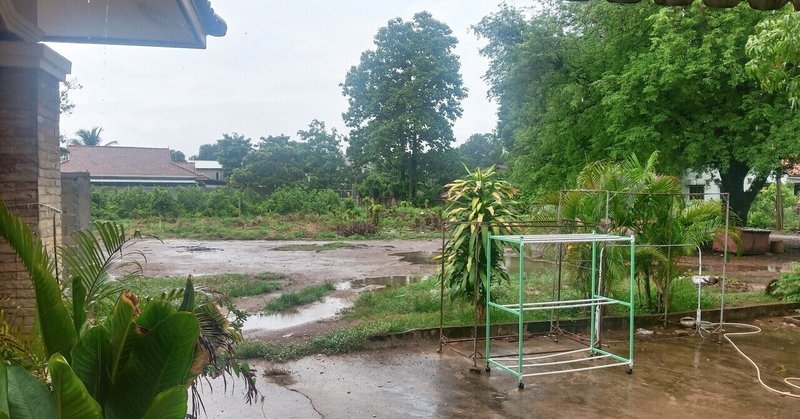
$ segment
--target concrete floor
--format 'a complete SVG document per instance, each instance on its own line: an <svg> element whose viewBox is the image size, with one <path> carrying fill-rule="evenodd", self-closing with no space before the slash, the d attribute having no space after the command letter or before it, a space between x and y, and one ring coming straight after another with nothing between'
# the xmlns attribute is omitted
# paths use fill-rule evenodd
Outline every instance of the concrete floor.
<svg viewBox="0 0 800 419"><path fill-rule="evenodd" d="M728 344L718 345L716 338L684 337L661 337L657 334L654 339L637 340L634 373L627 376L624 367L541 377L525 378L525 390L517 390L515 378L499 371L477 374L468 372L473 362L450 350L437 354L437 342L426 341L395 348L373 350L341 356L314 356L276 366L290 372L289 381L279 385L259 376L259 388L265 398L263 404L247 406L240 399L241 387L223 392L221 382L215 382L215 392L203 391L209 418L371 418L446 417L516 418L593 417L633 418L800 418L800 400L769 393L758 384L754 369ZM749 322L764 328L763 334L733 338L762 369L762 376L769 385L784 391L783 376L800 376L800 329L777 318ZM545 338L533 338L526 341L526 350L540 350L555 345ZM611 342L611 350L624 350L626 344ZM562 338L560 347L577 346L574 342ZM256 362L259 372L272 366Z"/></svg>

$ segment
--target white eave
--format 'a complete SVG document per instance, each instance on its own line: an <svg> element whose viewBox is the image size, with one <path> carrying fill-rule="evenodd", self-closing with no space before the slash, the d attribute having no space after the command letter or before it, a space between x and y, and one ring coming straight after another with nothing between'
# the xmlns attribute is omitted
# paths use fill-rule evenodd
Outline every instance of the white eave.
<svg viewBox="0 0 800 419"><path fill-rule="evenodd" d="M194 48L205 48L207 35L222 36L226 33L227 27L224 21L216 15L207 0L38 0L37 25L44 33L41 41L169 47Z"/></svg>

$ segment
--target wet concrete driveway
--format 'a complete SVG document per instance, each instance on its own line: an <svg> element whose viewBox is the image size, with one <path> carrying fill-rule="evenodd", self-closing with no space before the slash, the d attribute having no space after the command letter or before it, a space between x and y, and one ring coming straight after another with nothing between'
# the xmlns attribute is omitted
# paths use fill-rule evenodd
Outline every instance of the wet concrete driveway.
<svg viewBox="0 0 800 419"><path fill-rule="evenodd" d="M636 341L635 373L627 375L624 367L525 379L525 390L517 390L516 379L499 371L477 374L468 372L473 362L450 349L437 354L438 343L430 341L407 343L400 347L369 351L343 356L314 356L276 366L290 374L281 385L259 376L259 387L265 397L264 404L244 406L237 390L223 394L221 383L216 383L215 392L204 391L209 418L318 418L499 417L506 418L604 417L623 418L800 418L800 400L770 394L757 383L754 369L728 344L719 345L715 338L657 336L653 339ZM777 319L750 322L764 328L763 334L733 338L762 369L762 375L768 384L781 390L788 390L782 379L787 376L800 376L800 328ZM528 340L525 348L536 350L555 345L574 347L577 343L564 339L558 345L542 337ZM611 349L623 350L625 344L611 341ZM259 373L272 365L256 363ZM459 349L468 352L471 346L465 344Z"/></svg>

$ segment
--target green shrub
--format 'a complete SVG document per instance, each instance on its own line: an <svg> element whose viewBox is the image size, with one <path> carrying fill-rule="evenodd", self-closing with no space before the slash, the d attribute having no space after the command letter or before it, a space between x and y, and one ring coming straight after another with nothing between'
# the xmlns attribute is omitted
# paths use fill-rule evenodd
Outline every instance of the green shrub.
<svg viewBox="0 0 800 419"><path fill-rule="evenodd" d="M348 237L357 235L365 237L373 235L378 233L378 227L373 224L365 222L355 222L351 223L340 224L335 227L335 232L339 235L344 237Z"/></svg>
<svg viewBox="0 0 800 419"><path fill-rule="evenodd" d="M748 217L748 225L752 227L771 229L775 227L775 203L776 187L774 183L761 190L752 205ZM798 218L795 205L797 198L793 193L791 186L785 185L782 188L782 197L784 209L783 213L784 229L794 228L798 226Z"/></svg>
<svg viewBox="0 0 800 419"><path fill-rule="evenodd" d="M176 218L179 214L179 206L175 197L167 190L160 188L154 188L150 195L150 209L160 216Z"/></svg>
<svg viewBox="0 0 800 419"><path fill-rule="evenodd" d="M800 301L800 264L796 264L792 272L782 273L773 290L773 294L782 298L786 301Z"/></svg>

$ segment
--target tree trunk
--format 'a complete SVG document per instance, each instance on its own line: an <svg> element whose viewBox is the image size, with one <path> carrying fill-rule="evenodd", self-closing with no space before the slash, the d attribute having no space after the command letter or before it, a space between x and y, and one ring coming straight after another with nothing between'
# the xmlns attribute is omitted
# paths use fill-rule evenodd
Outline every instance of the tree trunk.
<svg viewBox="0 0 800 419"><path fill-rule="evenodd" d="M647 305L648 309L651 311L653 310L653 306L651 289L650 282L650 272L648 271L645 275L644 282L645 286L645 290Z"/></svg>
<svg viewBox="0 0 800 419"><path fill-rule="evenodd" d="M776 171L775 174L776 195L775 196L775 208L776 212L775 219L775 229L779 231L783 230L783 207L782 194L781 175L781 171Z"/></svg>
<svg viewBox="0 0 800 419"><path fill-rule="evenodd" d="M760 175L755 178L750 186L749 190L744 191L744 182L749 172L749 166L741 162L735 160L730 162L730 167L726 173L720 172L720 191L730 193L730 204L731 210L741 221L742 225L746 225L749 211L752 204L757 195L766 183L766 176Z"/></svg>
<svg viewBox="0 0 800 419"><path fill-rule="evenodd" d="M411 149L409 177L409 199L415 199L417 192L418 168L418 141L416 138L411 141Z"/></svg>

